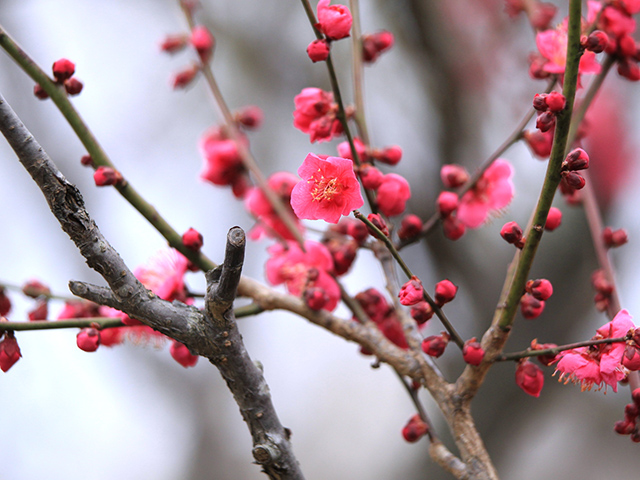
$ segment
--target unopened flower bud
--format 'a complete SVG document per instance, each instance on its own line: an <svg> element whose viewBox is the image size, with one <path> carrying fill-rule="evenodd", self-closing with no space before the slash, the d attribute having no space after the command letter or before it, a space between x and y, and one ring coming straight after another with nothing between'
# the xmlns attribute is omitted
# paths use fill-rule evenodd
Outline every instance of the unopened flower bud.
<svg viewBox="0 0 640 480"><path fill-rule="evenodd" d="M68 95L72 96L77 95L82 91L83 87L83 83L75 77L72 77L64 82L64 87Z"/></svg>
<svg viewBox="0 0 640 480"><path fill-rule="evenodd" d="M433 316L434 312L432 307L425 301L421 301L411 307L410 313L411 317L415 320L418 325L423 325Z"/></svg>
<svg viewBox="0 0 640 480"><path fill-rule="evenodd" d="M584 46L586 50L593 52L597 54L603 52L607 47L609 41L608 36L606 33L600 30L595 30L587 37L585 43L584 41Z"/></svg>
<svg viewBox="0 0 640 480"><path fill-rule="evenodd" d="M584 178L579 174L573 171L562 171L562 177L563 181L569 186L576 190L582 189L586 183Z"/></svg>
<svg viewBox="0 0 640 480"><path fill-rule="evenodd" d="M361 165L359 171L362 184L366 189L377 190L383 181L384 175L380 170L370 164L366 163Z"/></svg>
<svg viewBox="0 0 640 480"><path fill-rule="evenodd" d="M619 434L623 435L627 435L631 434L634 430L635 426L635 424L636 423L625 420L623 421L617 421L614 425L614 431Z"/></svg>
<svg viewBox="0 0 640 480"><path fill-rule="evenodd" d="M637 63L637 62L628 58L624 58L617 61L617 70L620 75L625 78L631 81L636 81L640 80L640 68Z"/></svg>
<svg viewBox="0 0 640 480"><path fill-rule="evenodd" d="M422 342L421 347L424 353L432 357L437 358L441 356L444 352L449 342L450 337L445 331L440 335L433 335L425 338Z"/></svg>
<svg viewBox="0 0 640 480"><path fill-rule="evenodd" d="M402 148L396 145L384 147L380 153L376 155L375 159L383 163L390 165L396 165L401 160L402 156Z"/></svg>
<svg viewBox="0 0 640 480"><path fill-rule="evenodd" d="M541 132L538 130L531 131L525 130L523 137L525 141L534 154L535 155L543 159L549 157L551 151L554 133L553 129L547 132Z"/></svg>
<svg viewBox="0 0 640 480"><path fill-rule="evenodd" d="M1 286L0 287L0 317L6 316L9 312L11 309L11 302L9 298L6 294L5 288Z"/></svg>
<svg viewBox="0 0 640 480"><path fill-rule="evenodd" d="M515 376L516 384L526 393L534 397L539 397L544 383L544 375L541 369L535 364L528 360L524 360L517 365Z"/></svg>
<svg viewBox="0 0 640 480"><path fill-rule="evenodd" d="M181 34L176 35L169 35L164 38L160 45L160 50L169 53L175 53L183 49L187 45L188 39L187 35Z"/></svg>
<svg viewBox="0 0 640 480"><path fill-rule="evenodd" d="M207 28L203 26L197 26L192 29L191 34L190 41L203 62L207 62L211 57L215 44L215 40Z"/></svg>
<svg viewBox="0 0 640 480"><path fill-rule="evenodd" d="M75 72L75 64L66 58L62 58L54 63L52 67L54 77L58 83L62 83L66 80L72 77Z"/></svg>
<svg viewBox="0 0 640 480"><path fill-rule="evenodd" d="M621 228L614 231L611 227L606 227L603 231L603 238L606 248L614 248L622 246L628 242L628 235L625 229Z"/></svg>
<svg viewBox="0 0 640 480"><path fill-rule="evenodd" d="M360 245L362 245L368 237L369 233L367 226L362 221L350 221L347 225L346 233L354 239Z"/></svg>
<svg viewBox="0 0 640 480"><path fill-rule="evenodd" d="M394 37L392 33L387 31L381 31L373 34L364 35L362 36L363 58L364 62L370 63L376 60L380 54L393 46L394 41Z"/></svg>
<svg viewBox="0 0 640 480"><path fill-rule="evenodd" d="M458 287L451 282L447 278L437 283L435 287L435 300L438 305L441 306L453 300L457 293Z"/></svg>
<svg viewBox="0 0 640 480"><path fill-rule="evenodd" d="M544 310L545 302L537 299L532 295L526 292L521 298L520 302L521 312L524 318L530 320L537 318Z"/></svg>
<svg viewBox="0 0 640 480"><path fill-rule="evenodd" d="M117 185L123 183L123 178L121 174L116 170L110 167L99 166L94 173L94 181L97 186L104 186Z"/></svg>
<svg viewBox="0 0 640 480"><path fill-rule="evenodd" d="M551 282L546 279L537 279L535 280L529 280L526 284L525 289L527 293L529 293L539 300L544 301L548 300L553 292L553 288Z"/></svg>
<svg viewBox="0 0 640 480"><path fill-rule="evenodd" d="M317 287L306 288L303 295L304 300L306 304L311 310L318 311L322 309L326 305L329 300L328 296L324 289Z"/></svg>
<svg viewBox="0 0 640 480"><path fill-rule="evenodd" d="M632 345L627 344L622 358L622 363L627 369L631 371L635 371L640 370L640 347L634 344Z"/></svg>
<svg viewBox="0 0 640 480"><path fill-rule="evenodd" d="M33 91L35 96L39 99L42 100L49 98L49 96L42 86L38 84L36 84Z"/></svg>
<svg viewBox="0 0 640 480"><path fill-rule="evenodd" d="M20 349L13 333L14 332L6 332L3 339L0 342L0 368L3 372L7 372L19 359L21 355Z"/></svg>
<svg viewBox="0 0 640 480"><path fill-rule="evenodd" d="M546 98L546 103L550 112L557 113L563 110L566 104L566 100L563 94L557 91L553 91L548 94Z"/></svg>
<svg viewBox="0 0 640 480"><path fill-rule="evenodd" d="M89 167L93 167L94 165L92 157L89 155L83 155L80 161L81 165Z"/></svg>
<svg viewBox="0 0 640 480"><path fill-rule="evenodd" d="M559 227L561 223L562 219L562 213L559 209L555 207L551 207L548 214L545 224L545 230L552 231Z"/></svg>
<svg viewBox="0 0 640 480"><path fill-rule="evenodd" d="M412 214L406 214L402 219L400 227L397 232L398 236L401 240L405 240L413 238L421 233L422 228L423 224L422 220L416 215Z"/></svg>
<svg viewBox="0 0 640 480"><path fill-rule="evenodd" d="M617 38L617 52L620 56L625 57L633 57L636 52L636 44L634 39L631 35L627 34L623 34Z"/></svg>
<svg viewBox="0 0 640 480"><path fill-rule="evenodd" d="M414 305L422 301L423 301L424 295L423 287L421 281L414 275L410 280L403 285L400 291L398 296L402 305L409 306Z"/></svg>
<svg viewBox="0 0 640 480"><path fill-rule="evenodd" d="M454 241L462 237L465 233L466 229L465 225L461 222L454 216L450 216L443 219L442 223L444 236L449 239Z"/></svg>
<svg viewBox="0 0 640 480"><path fill-rule="evenodd" d="M407 442L412 443L416 442L425 435L428 431L428 426L421 418L419 414L415 414L409 421L402 430L403 437Z"/></svg>
<svg viewBox="0 0 640 480"><path fill-rule="evenodd" d="M594 271L591 277L591 281L592 285L596 291L600 292L606 295L610 295L613 291L613 286L609 280L607 279L606 275L602 269L597 269L599 270Z"/></svg>
<svg viewBox="0 0 640 480"><path fill-rule="evenodd" d="M551 21L554 17L557 11L557 7L551 3L541 2L536 2L531 5L531 9L529 16L530 24L534 29L539 31L548 29Z"/></svg>
<svg viewBox="0 0 640 480"><path fill-rule="evenodd" d="M561 165L563 170L575 171L587 169L589 166L589 156L584 150L580 148L576 148L569 153Z"/></svg>
<svg viewBox="0 0 640 480"><path fill-rule="evenodd" d="M385 236L389 237L389 231L386 223L379 214L369 214L367 218L370 222L382 232ZM377 234L372 230L368 233L377 238Z"/></svg>
<svg viewBox="0 0 640 480"><path fill-rule="evenodd" d="M172 82L172 88L175 89L186 88L194 79L200 70L199 65L192 65L179 72L173 77Z"/></svg>
<svg viewBox="0 0 640 480"><path fill-rule="evenodd" d="M78 347L82 350L86 352L93 352L97 350L100 344L100 333L94 328L83 328L77 335L76 341Z"/></svg>
<svg viewBox="0 0 640 480"><path fill-rule="evenodd" d="M640 387L633 390L631 397L632 395L632 399L635 405L640 408Z"/></svg>
<svg viewBox="0 0 640 480"><path fill-rule="evenodd" d="M440 172L441 179L446 188L457 188L463 185L468 181L469 177L467 170L463 167L459 165L453 164L443 165Z"/></svg>
<svg viewBox="0 0 640 480"><path fill-rule="evenodd" d="M256 106L250 105L252 106L246 106L236 113L235 117L236 121L244 127L248 129L255 129L260 127L262 123L263 119L263 114L262 109Z"/></svg>
<svg viewBox="0 0 640 480"><path fill-rule="evenodd" d="M38 280L33 279L28 281L23 285L22 290L23 294L27 296L35 299L41 296L45 296L46 297L51 295L51 291L50 288Z"/></svg>
<svg viewBox="0 0 640 480"><path fill-rule="evenodd" d="M473 337L465 342L463 348L462 352L463 358L465 362L471 365L478 366L482 361L484 357L484 351L479 342Z"/></svg>
<svg viewBox="0 0 640 480"><path fill-rule="evenodd" d="M546 111L539 114L536 121L536 127L542 132L546 132L552 129L555 125L556 119L555 115L552 112Z"/></svg>
<svg viewBox="0 0 640 480"><path fill-rule="evenodd" d="M459 199L457 194L453 192L447 191L442 191L439 195L436 202L437 206L439 212L442 217L447 217L453 213L458 207Z"/></svg>
<svg viewBox="0 0 640 480"><path fill-rule="evenodd" d="M193 355L185 345L177 341L173 340L170 349L170 354L173 359L185 368L192 367L196 365L199 357L197 355Z"/></svg>
<svg viewBox="0 0 640 480"><path fill-rule="evenodd" d="M321 61L325 61L329 56L330 50L330 46L328 42L324 39L318 39L311 42L308 46L306 50L309 57L314 63Z"/></svg>
<svg viewBox="0 0 640 480"><path fill-rule="evenodd" d="M554 362L556 358L556 354L549 354L547 355L539 355L535 357L542 365L546 366L550 366ZM546 350L551 349L557 347L557 345L552 343L539 344L535 338L531 343L531 350Z"/></svg>
<svg viewBox="0 0 640 480"><path fill-rule="evenodd" d="M28 312L28 317L29 321L37 321L46 320L48 315L48 302L46 298L37 300L34 308Z"/></svg>
<svg viewBox="0 0 640 480"><path fill-rule="evenodd" d="M544 93L539 93L541 94L536 94L534 95L533 104L534 109L541 112L544 112L548 110L548 106L546 100L548 94Z"/></svg>
<svg viewBox="0 0 640 480"><path fill-rule="evenodd" d="M184 246L188 249L195 251L199 251L203 245L203 236L196 230L190 227L182 236L182 242Z"/></svg>
<svg viewBox="0 0 640 480"><path fill-rule="evenodd" d="M514 244L518 248L523 248L524 244L524 240L522 228L515 221L511 221L504 224L500 232L501 237L510 244Z"/></svg>

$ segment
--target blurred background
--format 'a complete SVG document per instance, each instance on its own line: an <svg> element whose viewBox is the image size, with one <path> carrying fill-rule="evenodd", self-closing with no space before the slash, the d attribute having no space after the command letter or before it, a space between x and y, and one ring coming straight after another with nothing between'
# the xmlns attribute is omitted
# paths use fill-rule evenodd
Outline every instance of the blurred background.
<svg viewBox="0 0 640 480"><path fill-rule="evenodd" d="M229 393L215 368L203 361L187 371L170 358L167 347L128 344L87 354L75 347L75 330L17 333L23 357L0 381L3 412L0 457L2 479L264 479L252 461L250 436ZM217 263L222 260L227 229L237 224L248 230L253 222L229 191L198 180L202 164L197 145L202 132L219 121L203 80L184 91L171 91L170 77L190 62L189 52L170 56L160 53L158 44L166 35L187 29L176 0L99 1L59 0L0 1L0 22L44 69L63 56L72 60L86 88L73 102L120 171L179 232L194 227L205 236L204 252ZM446 163L460 163L473 170L510 134L546 83L529 78L527 56L535 50L535 34L523 16L512 19L504 12L504 0L382 0L361 3L363 32L390 29L397 44L365 72L366 114L373 146L397 144L404 149L404 160L393 170L409 178L413 194L409 210L427 219L440 190L439 167ZM372 360L359 354L357 347L287 313L274 312L240 320L250 355L261 362L282 422L293 431L293 445L308 480L450 478L428 458L426 440L411 446L399 433L415 410L390 368L371 369ZM632 478L640 466L638 446L612 431L630 398L627 388L605 395L556 382L548 368L541 398L528 397L514 384L514 365L496 365L473 405L476 422L502 478L599 478L605 475ZM213 66L229 106L259 105L266 115L262 129L250 135L252 150L265 173L297 169L308 152L335 154L335 143L315 145L292 126L293 97L308 86L330 89L325 66L310 62L304 49L314 38L300 2L203 0L198 19L212 30L217 40ZM547 166L519 143L504 155L515 167L516 197L504 216L452 243L436 230L425 243L407 248L402 254L427 286L447 277L460 287L457 300L446 309L464 338L480 337L490 321L513 250L498 237L504 221L527 222ZM637 244L639 191L637 185L638 87L611 73L595 107L592 145L587 144L607 225L627 228L631 242L613 253L624 308L639 312ZM86 152L52 103L34 98L33 83L4 53L0 54L0 91L65 175L79 187L99 228L133 269L167 244L113 189L94 187L91 171L79 165ZM0 140L0 281L18 285L35 277L65 295L69 279L103 283L88 267L48 210L42 196L5 142ZM533 338L558 344L588 339L608 320L593 307L590 275L597 267L583 212L558 198L554 204L564 212L563 227L544 237L531 277L551 279L555 291L542 316L533 322L518 318L507 351L525 349ZM371 286L383 289L382 273L373 258L362 254L345 283L352 295ZM335 43L333 54L346 100L351 101L349 41ZM249 244L245 274L262 280L268 241ZM439 362L450 380L461 372L460 356L450 348ZM9 291L13 303L10 320L24 320L33 302ZM448 433L432 401L422 394L439 434L449 443ZM193 291L204 289L202 275L189 273L186 281ZM556 23L566 14L566 3L560 1ZM442 329L432 320L426 334L437 334ZM63 305L51 303L51 318Z"/></svg>

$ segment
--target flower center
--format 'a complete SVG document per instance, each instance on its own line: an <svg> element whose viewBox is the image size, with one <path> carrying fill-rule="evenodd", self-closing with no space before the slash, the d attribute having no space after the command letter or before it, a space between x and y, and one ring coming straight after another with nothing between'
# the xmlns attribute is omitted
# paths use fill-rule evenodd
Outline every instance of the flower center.
<svg viewBox="0 0 640 480"><path fill-rule="evenodd" d="M322 174L320 177L312 177L310 181L315 182L315 188L312 189L311 194L312 200L320 202L323 201L331 201L334 195L338 194L340 185L337 178L326 179Z"/></svg>

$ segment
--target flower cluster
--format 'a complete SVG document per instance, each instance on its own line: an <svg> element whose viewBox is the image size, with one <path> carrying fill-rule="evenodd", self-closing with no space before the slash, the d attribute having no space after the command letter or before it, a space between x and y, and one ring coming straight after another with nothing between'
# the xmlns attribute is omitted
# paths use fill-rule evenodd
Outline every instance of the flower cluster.
<svg viewBox="0 0 640 480"><path fill-rule="evenodd" d="M75 72L75 64L71 61L65 58L62 58L53 63L52 70L54 78L56 83L63 86L68 95L73 96L78 95L83 90L83 83L74 76ZM41 85L36 84L34 88L34 95L39 99L43 100L48 98L49 96L45 90Z"/></svg>

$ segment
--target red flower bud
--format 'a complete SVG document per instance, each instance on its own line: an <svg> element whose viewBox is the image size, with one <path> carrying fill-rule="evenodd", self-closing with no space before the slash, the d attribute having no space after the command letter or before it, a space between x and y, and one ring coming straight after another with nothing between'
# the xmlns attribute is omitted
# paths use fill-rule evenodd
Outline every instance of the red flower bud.
<svg viewBox="0 0 640 480"><path fill-rule="evenodd" d="M632 393L632 399L635 405L640 408L640 388L636 388Z"/></svg>
<svg viewBox="0 0 640 480"><path fill-rule="evenodd" d="M544 93L540 93L542 94L536 94L534 95L533 104L534 109L541 112L544 112L548 110L548 106L546 100L548 94Z"/></svg>
<svg viewBox="0 0 640 480"><path fill-rule="evenodd" d="M435 300L438 305L441 306L451 301L455 298L458 288L457 286L447 279L445 279L437 283L435 287Z"/></svg>
<svg viewBox="0 0 640 480"><path fill-rule="evenodd" d="M442 222L443 230L444 235L449 239L454 241L458 239L464 235L466 228L464 224L460 222L455 216L450 216L445 218Z"/></svg>
<svg viewBox="0 0 640 480"><path fill-rule="evenodd" d="M582 176L577 173L573 171L562 171L562 180L570 187L576 190L579 190L583 188L585 184L585 180Z"/></svg>
<svg viewBox="0 0 640 480"><path fill-rule="evenodd" d="M423 352L432 357L437 358L441 356L444 352L449 341L450 337L445 331L440 335L433 335L425 338L421 345Z"/></svg>
<svg viewBox="0 0 640 480"><path fill-rule="evenodd" d="M359 221L350 221L347 225L347 231L346 233L354 239L360 246L368 238L369 232L367 226L363 222Z"/></svg>
<svg viewBox="0 0 640 480"><path fill-rule="evenodd" d="M403 285L400 291L398 296L402 305L409 306L414 305L422 301L424 294L422 285L420 280L414 275L410 280Z"/></svg>
<svg viewBox="0 0 640 480"><path fill-rule="evenodd" d="M553 292L553 288L551 282L545 279L538 279L536 280L530 280L526 283L525 290L539 300L544 301L549 299Z"/></svg>
<svg viewBox="0 0 640 480"><path fill-rule="evenodd" d="M621 76L626 78L631 81L636 81L640 80L640 68L634 60L631 60L628 58L618 60L617 65L618 63L617 71Z"/></svg>
<svg viewBox="0 0 640 480"><path fill-rule="evenodd" d="M635 345L626 345L624 354L622 359L622 363L625 367L631 371L635 371L640 370L640 349Z"/></svg>
<svg viewBox="0 0 640 480"><path fill-rule="evenodd" d="M536 122L536 127L542 132L546 132L550 130L555 126L556 118L554 114L548 111L547 111L538 115Z"/></svg>
<svg viewBox="0 0 640 480"><path fill-rule="evenodd" d="M386 223L379 214L369 214L367 218L370 222L382 232L385 236L389 237L389 231ZM377 238L377 234L371 230L370 233L373 236Z"/></svg>
<svg viewBox="0 0 640 480"><path fill-rule="evenodd" d="M177 341L173 340L170 349L170 353L173 359L177 361L181 365L186 368L195 366L197 362L199 357L196 355L192 355L188 348L183 344Z"/></svg>
<svg viewBox="0 0 640 480"><path fill-rule="evenodd" d="M318 311L322 309L326 305L329 300L328 296L324 289L317 287L306 288L303 294L303 297L306 304L311 310Z"/></svg>
<svg viewBox="0 0 640 480"><path fill-rule="evenodd" d="M75 77L72 77L64 82L64 86L66 91L68 95L72 96L77 95L82 91L83 87L83 83Z"/></svg>
<svg viewBox="0 0 640 480"><path fill-rule="evenodd" d="M211 57L215 44L215 40L207 28L203 26L197 26L192 29L191 33L190 42L194 47L203 62L207 62Z"/></svg>
<svg viewBox="0 0 640 480"><path fill-rule="evenodd" d="M406 240L414 237L420 234L422 229L423 223L421 219L417 215L411 214L407 214L402 219L400 227L397 232L398 236L401 240Z"/></svg>
<svg viewBox="0 0 640 480"><path fill-rule="evenodd" d="M546 132L541 132L537 130L533 131L525 130L523 136L525 141L534 154L535 155L541 158L545 158L549 157L551 151L554 134L553 130Z"/></svg>
<svg viewBox="0 0 640 480"><path fill-rule="evenodd" d="M465 168L459 165L453 164L449 164L442 167L440 173L441 179L446 188L457 188L465 184L469 180L469 175Z"/></svg>
<svg viewBox="0 0 640 480"><path fill-rule="evenodd" d="M364 35L362 36L363 58L364 62L370 63L376 60L380 54L393 46L394 40L393 34L387 31L382 31L372 34Z"/></svg>
<svg viewBox="0 0 640 480"><path fill-rule="evenodd" d="M34 308L28 312L28 317L29 321L35 321L46 320L48 315L48 303L47 299L38 299Z"/></svg>
<svg viewBox="0 0 640 480"><path fill-rule="evenodd" d="M377 190L382 183L384 175L380 170L370 164L366 163L361 165L359 171L362 184L365 188L373 190Z"/></svg>
<svg viewBox="0 0 640 480"><path fill-rule="evenodd" d="M544 375L541 369L536 365L528 360L525 360L517 365L515 376L516 384L526 393L534 397L539 397L544 383Z"/></svg>
<svg viewBox="0 0 640 480"><path fill-rule="evenodd" d="M463 358L465 362L471 365L478 366L482 361L485 353L480 344L474 337L465 342L462 350Z"/></svg>
<svg viewBox="0 0 640 480"><path fill-rule="evenodd" d="M591 51L597 54L603 52L607 47L609 41L608 36L606 33L600 30L595 30L589 35L584 43L585 50Z"/></svg>
<svg viewBox="0 0 640 480"><path fill-rule="evenodd" d="M524 245L523 232L520 226L516 222L512 221L513 222L507 222L502 228L500 232L501 237L510 244L514 244L516 247L521 249Z"/></svg>
<svg viewBox="0 0 640 480"><path fill-rule="evenodd" d="M424 436L428 431L428 426L421 418L418 413L411 418L402 430L403 437L407 442L414 443Z"/></svg>
<svg viewBox="0 0 640 480"><path fill-rule="evenodd" d="M545 350L557 347L557 345L552 343L548 343L542 344L537 343L537 339L534 339L531 343L530 349L535 350ZM540 355L536 356L537 359L542 365L547 366L551 365L556 360L556 355L552 354L546 355Z"/></svg>
<svg viewBox="0 0 640 480"><path fill-rule="evenodd" d="M8 296L6 295L4 287L0 286L0 317L6 316L9 312L11 309L11 302Z"/></svg>
<svg viewBox="0 0 640 480"><path fill-rule="evenodd" d="M623 57L633 57L636 52L636 44L634 38L628 34L624 34L617 38L617 50L619 55Z"/></svg>
<svg viewBox="0 0 640 480"><path fill-rule="evenodd" d="M186 35L181 34L177 35L169 35L164 38L160 45L160 50L169 53L175 53L181 50L186 46L188 39Z"/></svg>
<svg viewBox="0 0 640 480"><path fill-rule="evenodd" d="M432 307L425 301L421 301L411 307L410 313L412 317L418 325L423 325L433 316L434 312Z"/></svg>
<svg viewBox="0 0 640 480"><path fill-rule="evenodd" d="M552 231L559 227L561 223L562 219L562 212L557 208L551 207L548 214L544 228L548 231Z"/></svg>
<svg viewBox="0 0 640 480"><path fill-rule="evenodd" d="M23 285L22 290L23 294L32 298L37 298L41 296L49 296L51 293L50 288L38 280L29 280Z"/></svg>
<svg viewBox="0 0 640 480"><path fill-rule="evenodd" d="M565 159L562 164L562 169L565 170L574 171L586 169L589 167L589 156L584 150L580 148L576 148L569 153Z"/></svg>
<svg viewBox="0 0 640 480"><path fill-rule="evenodd" d="M83 155L80 161L81 165L89 167L93 167L94 165L92 157L89 155Z"/></svg>
<svg viewBox="0 0 640 480"><path fill-rule="evenodd" d="M526 292L521 298L520 302L521 312L524 318L528 320L534 319L538 317L544 310L545 302L537 299L532 295Z"/></svg>
<svg viewBox="0 0 640 480"><path fill-rule="evenodd" d="M174 77L172 81L172 89L186 88L194 79L200 70L198 65L192 65L177 73Z"/></svg>
<svg viewBox="0 0 640 480"><path fill-rule="evenodd" d="M444 191L439 194L436 204L439 212L442 217L447 217L453 213L458 207L458 196L455 192Z"/></svg>
<svg viewBox="0 0 640 480"><path fill-rule="evenodd" d="M14 332L6 332L4 338L0 342L0 368L3 372L7 372L19 359L21 355L20 349L13 333Z"/></svg>
<svg viewBox="0 0 640 480"><path fill-rule="evenodd" d="M39 99L42 100L49 98L49 96L42 86L38 84L36 84L33 91L35 96Z"/></svg>
<svg viewBox="0 0 640 480"><path fill-rule="evenodd" d="M251 105L253 106L246 106L236 113L236 121L246 128L251 129L255 129L260 127L262 123L263 119L263 112L259 107Z"/></svg>
<svg viewBox="0 0 640 480"><path fill-rule="evenodd" d="M117 185L123 183L123 178L121 174L116 170L110 167L99 166L94 173L94 181L97 187L104 186Z"/></svg>
<svg viewBox="0 0 640 480"><path fill-rule="evenodd" d="M100 344L100 333L94 328L83 328L77 335L76 341L78 347L82 350L86 352L93 352L97 350Z"/></svg>
<svg viewBox="0 0 640 480"><path fill-rule="evenodd" d="M550 112L557 113L563 110L566 104L566 100L563 94L554 90L553 92L549 93L546 99L546 103Z"/></svg>
<svg viewBox="0 0 640 480"><path fill-rule="evenodd" d="M386 147L379 153L375 154L375 159L383 163L390 165L396 165L401 160L402 156L402 148L396 145Z"/></svg>
<svg viewBox="0 0 640 480"><path fill-rule="evenodd" d="M195 251L199 251L203 245L203 236L196 230L190 227L182 236L182 242L184 246L188 249Z"/></svg>
<svg viewBox="0 0 640 480"><path fill-rule="evenodd" d="M623 245L628 242L628 236L626 230L621 228L614 231L610 227L606 227L603 231L603 237L606 248L615 248Z"/></svg>
<svg viewBox="0 0 640 480"><path fill-rule="evenodd" d="M320 61L324 61L328 58L330 51L330 46L328 42L324 39L317 39L310 43L307 48L307 53L310 59L315 63Z"/></svg>
<svg viewBox="0 0 640 480"><path fill-rule="evenodd" d="M54 63L52 67L54 77L58 83L62 83L66 80L72 77L75 72L75 64L66 58L62 58Z"/></svg>

